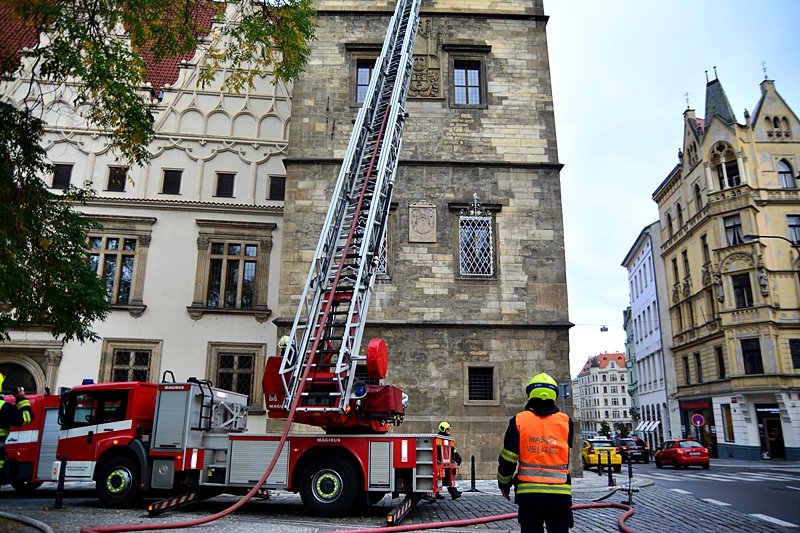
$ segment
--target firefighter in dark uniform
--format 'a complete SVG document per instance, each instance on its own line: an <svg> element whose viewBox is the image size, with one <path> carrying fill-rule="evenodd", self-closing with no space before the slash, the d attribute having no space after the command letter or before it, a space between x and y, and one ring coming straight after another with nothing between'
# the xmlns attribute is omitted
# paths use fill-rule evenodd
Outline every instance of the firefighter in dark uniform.
<svg viewBox="0 0 800 533"><path fill-rule="evenodd" d="M21 426L28 426L33 420L33 413L30 404L24 394L24 389L20 387L13 389L12 392L16 400L16 404L6 402L2 393L5 376L0 372L0 485L8 482L8 473L5 467L6 460L5 443L10 431L10 427Z"/></svg>
<svg viewBox="0 0 800 533"><path fill-rule="evenodd" d="M558 383L545 372L532 377L526 389L528 399L524 410L511 419L504 440L504 446L499 456L498 485L504 497L510 500L510 487L515 485L515 501L519 507L518 518L522 533L543 533L545 524L549 533L566 533L573 525L571 479L569 473L569 451L573 436L573 423L567 414L561 413L555 403L558 393Z"/></svg>
<svg viewBox="0 0 800 533"><path fill-rule="evenodd" d="M458 488L457 480L453 479L452 484L447 487L453 501L461 497L462 493ZM438 435L450 437L451 435L450 429L452 428L448 421L442 421L438 426ZM460 455L454 447L452 449L452 460L457 464L455 465L460 466L462 459ZM437 498L444 498L438 494L437 494Z"/></svg>

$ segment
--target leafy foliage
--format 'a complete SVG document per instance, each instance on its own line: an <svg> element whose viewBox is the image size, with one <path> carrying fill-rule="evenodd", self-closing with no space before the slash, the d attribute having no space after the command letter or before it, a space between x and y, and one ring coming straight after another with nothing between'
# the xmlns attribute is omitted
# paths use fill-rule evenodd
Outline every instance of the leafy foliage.
<svg viewBox="0 0 800 533"><path fill-rule="evenodd" d="M93 125L110 133L112 144L127 162L141 164L149 159L147 147L155 135L148 114L149 96L144 89L147 75L143 51L158 59L189 57L210 38L211 44L201 58L201 83L208 84L224 69L225 89L238 91L252 85L255 77L272 70L276 80L290 81L297 78L308 61L315 30L313 0L247 0L226 2L207 0L183 0L177 3L152 0L3 0L21 23L47 35L29 54L32 61L22 62L23 75L62 87L74 81L80 81L71 88L77 93L73 103ZM0 56L0 74L8 74L19 63ZM211 19L222 22L209 34ZM31 65L31 72L23 71Z"/></svg>
<svg viewBox="0 0 800 533"><path fill-rule="evenodd" d="M54 336L83 341L98 338L91 328L92 321L106 317L107 309L104 286L87 262L86 233L93 223L73 210L71 204L84 202L89 194L86 190L68 189L63 196L49 192L40 177L51 170L45 159L45 153L37 141L43 135L42 123L29 112L18 110L6 104L0 104L0 123L5 125L0 131L0 259L0 338L8 338L8 329L33 325L47 325Z"/></svg>
<svg viewBox="0 0 800 533"><path fill-rule="evenodd" d="M102 131L128 165L146 163L151 156L147 149L155 134L148 109L153 100L146 87L148 59L158 62L172 58L189 59L200 49L200 82L207 84L222 75L227 90L239 90L252 85L255 78L271 70L276 80L291 81L298 77L308 60L315 29L313 0L181 0L173 3L160 0L2 0L0 16L13 16L21 31L35 43L21 60L15 49L0 48L0 77L29 79L28 94L17 109L0 103L0 332L0 340L7 338L9 329L34 325L47 325L55 336L83 341L97 338L90 325L108 314L103 284L88 265L86 236L93 223L74 209L92 196L90 189L69 188L63 195L50 193L40 178L53 172L40 145L46 125L34 115L58 98L57 93L69 96L73 109L88 121L88 128Z"/></svg>

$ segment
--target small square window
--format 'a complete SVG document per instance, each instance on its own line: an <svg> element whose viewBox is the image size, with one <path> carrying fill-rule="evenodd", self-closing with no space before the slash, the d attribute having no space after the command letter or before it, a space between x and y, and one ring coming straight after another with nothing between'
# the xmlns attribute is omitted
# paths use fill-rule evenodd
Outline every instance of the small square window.
<svg viewBox="0 0 800 533"><path fill-rule="evenodd" d="M494 378L493 380L494 370L492 367L470 367L468 370L468 399L472 401L485 401L494 399Z"/></svg>
<svg viewBox="0 0 800 533"><path fill-rule="evenodd" d="M169 170L165 169L163 172L163 180L161 194L172 194L176 195L180 194L181 181L182 177L182 170Z"/></svg>
<svg viewBox="0 0 800 533"><path fill-rule="evenodd" d="M269 200L279 201L283 201L285 198L285 177L281 176L271 176L269 186Z"/></svg>
<svg viewBox="0 0 800 533"><path fill-rule="evenodd" d="M109 168L107 191L118 192L124 192L127 178L127 167L113 166Z"/></svg>
<svg viewBox="0 0 800 533"><path fill-rule="evenodd" d="M70 185L73 166L72 164L55 164L52 182L52 188L57 189L66 189Z"/></svg>
<svg viewBox="0 0 800 533"><path fill-rule="evenodd" d="M485 75L482 61L478 59L454 59L451 64L451 80L450 89L451 105L454 107L463 107L482 108L486 107L486 102Z"/></svg>
<svg viewBox="0 0 800 533"><path fill-rule="evenodd" d="M234 197L234 185L235 173L218 173L217 176L216 191L215 196L220 197Z"/></svg>

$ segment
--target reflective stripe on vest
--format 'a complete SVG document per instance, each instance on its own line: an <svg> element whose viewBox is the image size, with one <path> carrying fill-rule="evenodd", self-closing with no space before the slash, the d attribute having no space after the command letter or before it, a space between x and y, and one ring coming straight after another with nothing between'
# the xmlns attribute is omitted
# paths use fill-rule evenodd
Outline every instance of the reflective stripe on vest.
<svg viewBox="0 0 800 533"><path fill-rule="evenodd" d="M534 490L538 484L550 485L567 483L569 456L568 438L569 434L569 417L563 413L556 413L542 418L527 410L517 414L515 419L520 437L520 443L519 464L517 474L520 485L517 489L518 493L525 488L521 485L532 484L531 492L543 492L543 490ZM560 492L564 489L552 489Z"/></svg>
<svg viewBox="0 0 800 533"><path fill-rule="evenodd" d="M539 493L552 494L572 495L571 484L551 484L529 483L519 483L516 487L516 495L525 494Z"/></svg>

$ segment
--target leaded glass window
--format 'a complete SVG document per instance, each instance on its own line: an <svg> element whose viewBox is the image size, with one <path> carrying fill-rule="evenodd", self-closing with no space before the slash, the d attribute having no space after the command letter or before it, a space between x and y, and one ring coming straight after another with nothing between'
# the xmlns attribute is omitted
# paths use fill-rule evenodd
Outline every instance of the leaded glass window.
<svg viewBox="0 0 800 533"><path fill-rule="evenodd" d="M111 304L130 304L131 290L133 280L137 249L137 239L120 236L89 236L90 249L89 262L92 269L103 279L106 289L106 296Z"/></svg>
<svg viewBox="0 0 800 533"><path fill-rule="evenodd" d="M495 275L494 252L493 218L478 202L478 198L474 195L474 199L467 209L463 210L459 216L459 274L463 277L491 277Z"/></svg>

